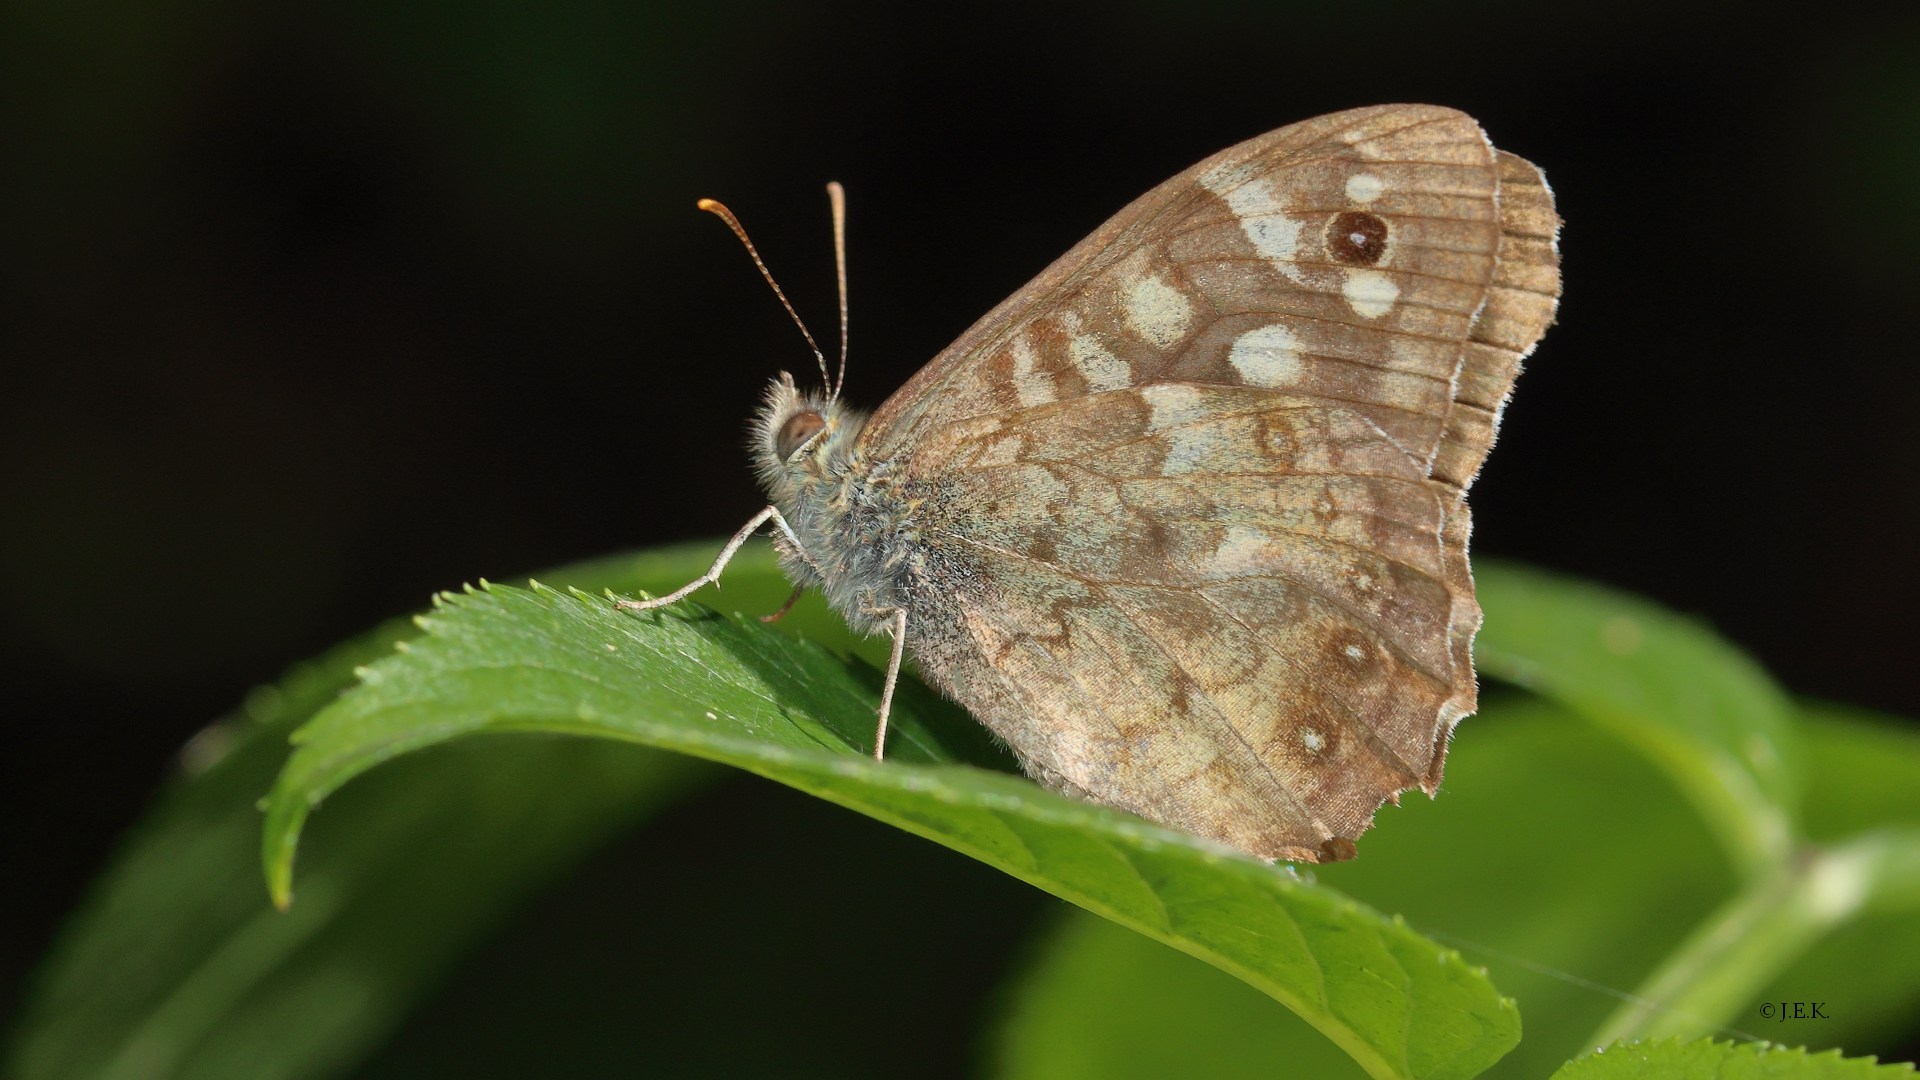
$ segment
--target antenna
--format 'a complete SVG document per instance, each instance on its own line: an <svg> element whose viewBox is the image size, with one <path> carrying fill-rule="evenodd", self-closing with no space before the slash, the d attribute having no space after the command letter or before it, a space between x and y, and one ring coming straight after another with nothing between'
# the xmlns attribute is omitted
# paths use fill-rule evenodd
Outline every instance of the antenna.
<svg viewBox="0 0 1920 1080"><path fill-rule="evenodd" d="M838 376L833 386L830 400L837 400L844 382L848 355L848 288L846 268L845 223L845 194L842 186L835 181L827 184L832 211L839 299L841 350Z"/></svg>
<svg viewBox="0 0 1920 1080"><path fill-rule="evenodd" d="M697 208L713 213L723 219L743 244L765 279L800 330L815 356L823 378L823 383L828 383L830 378L823 355L813 337L765 265L752 242L734 214L723 204L714 199L702 198L697 203ZM842 309L844 314L844 284L842 294ZM845 335L845 326L843 313L843 343ZM837 386L833 391L837 396Z"/></svg>

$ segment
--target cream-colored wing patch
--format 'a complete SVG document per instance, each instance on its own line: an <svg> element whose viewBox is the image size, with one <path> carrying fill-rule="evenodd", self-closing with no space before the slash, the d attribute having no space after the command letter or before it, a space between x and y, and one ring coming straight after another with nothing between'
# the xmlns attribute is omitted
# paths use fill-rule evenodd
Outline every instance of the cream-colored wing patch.
<svg viewBox="0 0 1920 1080"><path fill-rule="evenodd" d="M1240 375L1246 385L1269 388L1282 388L1294 385L1304 372L1300 343L1296 335L1284 325L1275 324L1255 328L1237 337L1230 348L1229 363Z"/></svg>
<svg viewBox="0 0 1920 1080"><path fill-rule="evenodd" d="M1400 296L1400 290L1393 278L1383 272L1372 270L1350 269L1345 272L1343 295L1355 312L1365 318L1376 319L1389 313Z"/></svg>
<svg viewBox="0 0 1920 1080"><path fill-rule="evenodd" d="M1184 338L1192 326L1194 315L1193 305L1182 291L1170 285L1159 275L1150 273L1133 282L1126 290L1124 311L1126 324L1157 347L1168 348Z"/></svg>

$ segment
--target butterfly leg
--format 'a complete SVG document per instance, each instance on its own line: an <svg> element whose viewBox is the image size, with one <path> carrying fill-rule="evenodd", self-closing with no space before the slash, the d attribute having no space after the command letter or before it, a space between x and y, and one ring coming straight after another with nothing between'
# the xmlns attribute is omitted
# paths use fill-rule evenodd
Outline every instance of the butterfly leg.
<svg viewBox="0 0 1920 1080"><path fill-rule="evenodd" d="M893 641L880 704L874 748L875 760L884 760L884 749L891 704L903 659L907 613L904 607L865 609L864 614L879 618L887 618L890 622L890 631Z"/></svg>
<svg viewBox="0 0 1920 1080"><path fill-rule="evenodd" d="M771 518L797 550L801 550L797 538L775 506L768 506L741 528L722 550L709 570L699 578L666 596L642 601L620 600L616 602L619 608L634 610L648 610L661 607L677 602L709 583L717 583L722 570L757 529Z"/></svg>
<svg viewBox="0 0 1920 1080"><path fill-rule="evenodd" d="M782 606L772 614L759 616L759 621L768 624L777 622L786 616L794 605L803 594L806 586L797 586Z"/></svg>

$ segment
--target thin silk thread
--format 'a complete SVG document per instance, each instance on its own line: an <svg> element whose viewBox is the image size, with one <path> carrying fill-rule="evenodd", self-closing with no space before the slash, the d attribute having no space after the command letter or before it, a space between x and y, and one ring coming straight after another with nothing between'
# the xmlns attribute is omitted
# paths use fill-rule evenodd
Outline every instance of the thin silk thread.
<svg viewBox="0 0 1920 1080"><path fill-rule="evenodd" d="M1669 1013L1705 1025L1716 1032L1755 1042L1767 1041L1760 1037L1729 1026L1708 1023L1705 1019L1648 999L1457 936L1422 927L1415 927L1418 932L1441 942L1463 950L1469 950L1590 991L1596 992L1656 1013Z"/></svg>

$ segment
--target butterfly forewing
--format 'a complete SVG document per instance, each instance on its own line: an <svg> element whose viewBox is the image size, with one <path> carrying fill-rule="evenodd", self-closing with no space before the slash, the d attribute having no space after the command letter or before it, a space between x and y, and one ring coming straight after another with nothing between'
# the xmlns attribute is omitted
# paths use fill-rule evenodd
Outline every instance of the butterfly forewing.
<svg viewBox="0 0 1920 1080"><path fill-rule="evenodd" d="M859 436L861 449L913 505L921 561L910 639L922 669L1002 735L1043 782L1273 858L1346 858L1382 800L1409 786L1436 787L1451 725L1474 707L1469 647L1479 619L1466 560L1468 521L1460 496L1484 457L1521 358L1550 321L1558 285L1551 198L1533 166L1493 150L1470 117L1429 106L1389 106L1326 116L1266 135L1208 159L1138 200L973 328L882 407Z"/></svg>
<svg viewBox="0 0 1920 1080"><path fill-rule="evenodd" d="M1501 182L1499 203L1502 231L1496 274L1464 351L1448 425L1433 471L1434 476L1465 491L1483 462L1497 431L1500 414L1522 361L1552 321L1560 289L1557 245L1558 219L1554 212L1551 193L1538 169L1516 155L1496 151Z"/></svg>

